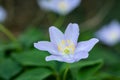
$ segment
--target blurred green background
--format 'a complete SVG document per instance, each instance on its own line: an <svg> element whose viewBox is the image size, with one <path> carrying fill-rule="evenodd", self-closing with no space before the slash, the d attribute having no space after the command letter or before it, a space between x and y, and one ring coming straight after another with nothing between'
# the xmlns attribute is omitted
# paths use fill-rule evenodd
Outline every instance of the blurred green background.
<svg viewBox="0 0 120 80"><path fill-rule="evenodd" d="M48 41L49 39L49 35L48 31L49 27L54 25L55 26L59 28L60 30L64 31L66 27L70 22L74 23L78 23L80 27L80 32L79 41L87 40L91 38L95 37L95 32L103 26L103 25L108 24L113 20L117 20L120 21L120 0L82 0L81 4L73 11L69 14L65 16L61 16L55 13L51 12L47 12L41 9L38 5L37 1L35 0L0 0L0 5L4 7L7 12L7 17L5 21L1 23L0 28L0 80L62 80L63 74L65 70L66 64L64 63L53 61L47 62L45 61L45 57L50 54L48 52L40 51L36 49L33 47L33 43L39 41L43 41L41 40ZM90 54L88 59L82 60L76 63L70 64L70 68L67 75L67 79L65 80L120 80L120 43L114 46L110 47L99 42L92 50L89 54ZM4 28L8 29L10 33L5 33L3 27L4 25ZM15 39L10 37L13 37L14 34Z"/></svg>

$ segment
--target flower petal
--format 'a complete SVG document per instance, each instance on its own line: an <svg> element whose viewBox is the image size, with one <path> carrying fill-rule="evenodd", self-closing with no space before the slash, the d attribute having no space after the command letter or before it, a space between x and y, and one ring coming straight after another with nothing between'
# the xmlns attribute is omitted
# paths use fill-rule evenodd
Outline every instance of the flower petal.
<svg viewBox="0 0 120 80"><path fill-rule="evenodd" d="M75 53L74 58L76 62L82 59L88 58L89 55L88 52L84 51L79 51L81 52Z"/></svg>
<svg viewBox="0 0 120 80"><path fill-rule="evenodd" d="M55 4L54 6L54 4L58 3L58 0L50 0L52 1L44 0L36 0L38 1L38 5L44 10L49 10L47 11L54 10L55 9L56 10Z"/></svg>
<svg viewBox="0 0 120 80"><path fill-rule="evenodd" d="M102 28L96 32L95 36L100 39L100 41L109 46L113 46L114 45L120 41L120 26L119 22L114 20L115 21L113 21L109 24L102 27L104 28Z"/></svg>
<svg viewBox="0 0 120 80"><path fill-rule="evenodd" d="M72 23L74 24L70 23L67 28L65 32L65 37L67 40L71 40L74 44L76 44L78 39L79 33L79 28L78 24L74 23Z"/></svg>
<svg viewBox="0 0 120 80"><path fill-rule="evenodd" d="M63 58L60 56L51 55L46 57L46 61L50 61L55 60L62 62L63 62Z"/></svg>
<svg viewBox="0 0 120 80"><path fill-rule="evenodd" d="M5 9L1 6L0 7L0 22L4 22L7 16L7 13Z"/></svg>
<svg viewBox="0 0 120 80"><path fill-rule="evenodd" d="M41 41L37 43L34 43L34 47L40 50L47 51L52 54L54 54L58 55L58 51L57 50L53 44L47 41Z"/></svg>
<svg viewBox="0 0 120 80"><path fill-rule="evenodd" d="M69 12L73 10L78 6L79 6L79 5L81 1L82 0L70 0L72 1L67 0L65 1L69 4L68 11Z"/></svg>
<svg viewBox="0 0 120 80"><path fill-rule="evenodd" d="M75 53L77 53L81 51L85 51L89 52L99 40L95 38L89 40L87 41L79 42L75 51Z"/></svg>
<svg viewBox="0 0 120 80"><path fill-rule="evenodd" d="M71 63L75 62L75 60L74 60L72 56L72 58L68 57L61 56L51 55L46 57L46 61L50 61L54 60L62 62Z"/></svg>
<svg viewBox="0 0 120 80"><path fill-rule="evenodd" d="M74 55L72 54L68 55L65 55L63 56L64 62L71 63L75 62Z"/></svg>
<svg viewBox="0 0 120 80"><path fill-rule="evenodd" d="M64 36L62 32L58 29L55 27L53 26L49 28L50 38L51 42L57 45L58 44L62 41L60 40L64 40Z"/></svg>

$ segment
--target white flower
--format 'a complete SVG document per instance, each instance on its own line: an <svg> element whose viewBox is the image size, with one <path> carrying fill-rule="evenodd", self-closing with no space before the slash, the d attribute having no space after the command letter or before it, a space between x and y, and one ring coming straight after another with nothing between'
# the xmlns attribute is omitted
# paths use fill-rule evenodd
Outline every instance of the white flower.
<svg viewBox="0 0 120 80"><path fill-rule="evenodd" d="M38 0L38 3L40 7L46 10L49 10L57 13L61 15L65 15L69 13L73 10L80 4L81 0Z"/></svg>
<svg viewBox="0 0 120 80"><path fill-rule="evenodd" d="M119 42L120 40L120 26L119 22L118 22L114 20L115 21L113 21L108 25L103 26L103 28L96 32L96 38L97 36L100 40L101 41L105 44L111 46L112 46Z"/></svg>
<svg viewBox="0 0 120 80"><path fill-rule="evenodd" d="M1 6L0 7L0 22L2 22L6 19L7 13L5 9Z"/></svg>
<svg viewBox="0 0 120 80"><path fill-rule="evenodd" d="M74 23L75 24L70 23L66 29L64 34L58 29L57 28L52 26L52 27L49 28L50 38L51 42L45 41L39 41L38 43L34 43L34 47L40 50L47 51L52 55L46 57L46 61L57 60L57 61L71 63L79 61L79 60L87 58L89 54L88 54L89 52L99 40L95 38L93 38L87 41L78 42L77 44L77 42L79 34L79 28L78 24Z"/></svg>

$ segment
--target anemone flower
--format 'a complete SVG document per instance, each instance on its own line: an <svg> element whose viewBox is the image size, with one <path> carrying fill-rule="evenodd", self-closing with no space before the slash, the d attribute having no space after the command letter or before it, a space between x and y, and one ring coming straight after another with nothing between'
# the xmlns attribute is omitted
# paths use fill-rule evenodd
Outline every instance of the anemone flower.
<svg viewBox="0 0 120 80"><path fill-rule="evenodd" d="M5 9L1 6L0 7L0 22L2 22L6 19L7 13Z"/></svg>
<svg viewBox="0 0 120 80"><path fill-rule="evenodd" d="M79 28L78 24L74 23L72 24L71 22L67 27L67 29L66 29L64 34L58 29L57 28L53 26L49 28L50 38L51 42L45 41L39 41L38 43L34 43L34 47L40 50L47 51L52 55L46 57L46 61L57 60L57 61L71 63L79 61L79 60L87 58L89 54L88 53L94 46L99 40L95 38L93 38L87 41L78 42L77 44L77 42L79 34Z"/></svg>
<svg viewBox="0 0 120 80"><path fill-rule="evenodd" d="M80 4L81 0L38 0L38 3L40 7L46 10L51 11L52 11L61 15L65 15L69 13L73 10Z"/></svg>
<svg viewBox="0 0 120 80"><path fill-rule="evenodd" d="M109 24L102 27L104 28L102 28L96 32L96 37L100 39L100 41L109 46L112 46L116 44L120 41L120 26L119 22L118 22L115 20L114 20Z"/></svg>

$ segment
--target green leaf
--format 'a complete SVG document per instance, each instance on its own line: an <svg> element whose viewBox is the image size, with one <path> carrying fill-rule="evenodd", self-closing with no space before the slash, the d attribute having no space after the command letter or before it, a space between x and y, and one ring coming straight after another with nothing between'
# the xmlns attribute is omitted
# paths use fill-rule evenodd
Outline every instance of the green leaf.
<svg viewBox="0 0 120 80"><path fill-rule="evenodd" d="M96 71L100 69L103 63L103 60L89 61L83 61L85 60L74 63L70 64L69 63L70 67L71 73L74 79L81 80L86 80L89 78L87 77L89 77L95 73ZM61 67L61 72L65 72L64 71L66 67L66 64L63 64L62 69ZM87 79L85 79L86 77ZM79 79L80 78L82 79Z"/></svg>
<svg viewBox="0 0 120 80"><path fill-rule="evenodd" d="M19 73L21 70L21 65L20 67L17 63L10 59L6 59L6 60L1 62L0 65L0 77L4 78L4 79L8 80L12 77Z"/></svg>
<svg viewBox="0 0 120 80"><path fill-rule="evenodd" d="M26 51L19 53L13 53L12 56L13 58L24 66L45 66L49 67L54 68L55 64L55 62L49 61L51 62L46 62L45 59L46 56L48 56L47 52L42 52L36 49L34 50Z"/></svg>
<svg viewBox="0 0 120 80"><path fill-rule="evenodd" d="M37 69L33 69L25 72L16 79L14 80L42 80L46 78L52 74L52 73L49 69L43 68L35 68Z"/></svg>
<svg viewBox="0 0 120 80"><path fill-rule="evenodd" d="M95 47L94 48L90 53L90 55L88 59L88 60L92 60L95 59L93 60L99 59L103 59L105 63L105 65L111 65L119 63L119 57L115 51L112 51L112 49L105 47L101 45L98 45Z"/></svg>
<svg viewBox="0 0 120 80"><path fill-rule="evenodd" d="M16 43L10 43L12 42L8 43L0 44L0 51L10 50L14 50L12 49L17 50L18 50L20 46L20 45Z"/></svg>
<svg viewBox="0 0 120 80"><path fill-rule="evenodd" d="M94 61L85 65L80 69L78 73L77 80L90 80L97 71L102 67L103 62L104 61L100 60L95 62Z"/></svg>
<svg viewBox="0 0 120 80"><path fill-rule="evenodd" d="M92 80L120 80L120 76L113 75L109 73L105 72L99 72L96 76L91 79Z"/></svg>
<svg viewBox="0 0 120 80"><path fill-rule="evenodd" d="M31 47L32 46L34 42L39 42L37 41L42 40L46 37L45 36L44 32L39 30L39 29L31 27L28 28L28 29L24 31L24 33L20 35L19 40L24 46L25 47ZM43 35L44 35L44 36L43 37Z"/></svg>
<svg viewBox="0 0 120 80"><path fill-rule="evenodd" d="M0 62L1 62L5 59L4 55L4 52L2 51L0 51Z"/></svg>
<svg viewBox="0 0 120 80"><path fill-rule="evenodd" d="M82 67L96 64L101 64L102 65L103 64L103 60L99 59L100 60L93 61L89 61L81 60L81 61L70 64L69 63L70 69L78 68L82 68ZM61 68L61 71L64 71L66 68L66 63L64 63Z"/></svg>

